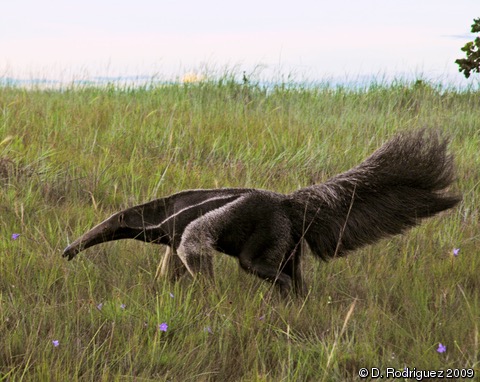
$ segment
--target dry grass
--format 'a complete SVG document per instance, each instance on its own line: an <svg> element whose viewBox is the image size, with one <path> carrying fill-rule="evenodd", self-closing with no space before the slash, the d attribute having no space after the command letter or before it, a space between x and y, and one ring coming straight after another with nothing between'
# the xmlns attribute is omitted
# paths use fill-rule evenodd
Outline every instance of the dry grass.
<svg viewBox="0 0 480 382"><path fill-rule="evenodd" d="M285 86L268 89L255 85L243 86L226 77L218 81L140 88L76 88L53 91L0 87L0 380L183 381L334 381L357 380L360 367L433 369L472 368L479 374L480 277L479 242L480 95L476 92L441 89L422 83L378 86L357 90ZM308 256L304 267L311 294L304 300L285 303L269 299L270 286L240 271L235 260L220 254L215 258L217 281L210 290L184 280L176 285L153 280L163 248L127 240L95 247L68 263L59 256L66 243L116 210L188 188L229 186L266 188L286 192L327 178L358 163L396 131L426 126L443 128L452 138L451 149L457 157L459 177L456 186L464 195L464 201L456 210L434 219L400 237L387 240L325 265ZM445 354L436 352L439 342L447 346ZM161 322L169 324L166 333L157 328ZM452 248L460 248L460 255L454 258Z"/></svg>

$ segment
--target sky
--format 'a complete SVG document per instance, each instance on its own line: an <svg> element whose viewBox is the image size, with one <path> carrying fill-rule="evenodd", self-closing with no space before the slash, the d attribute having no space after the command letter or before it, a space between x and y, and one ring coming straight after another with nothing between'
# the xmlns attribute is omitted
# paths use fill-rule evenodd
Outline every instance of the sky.
<svg viewBox="0 0 480 382"><path fill-rule="evenodd" d="M480 16L480 0L381 0L298 0L294 1L250 0L232 2L216 0L195 1L191 0L94 0L72 1L48 0L3 0L0 15L0 77L57 79L61 80L82 79L98 76L153 76L163 79L177 79L188 73L218 73L227 70L271 80L293 79L311 81L352 81L363 78L405 78L420 77L439 82L461 83L462 77L454 60L463 56L460 48L475 37L469 30L474 18Z"/></svg>

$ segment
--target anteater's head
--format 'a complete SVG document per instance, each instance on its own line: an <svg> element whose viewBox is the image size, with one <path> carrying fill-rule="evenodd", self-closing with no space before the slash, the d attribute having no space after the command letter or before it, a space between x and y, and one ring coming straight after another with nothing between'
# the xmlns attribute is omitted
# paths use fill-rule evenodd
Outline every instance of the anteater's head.
<svg viewBox="0 0 480 382"><path fill-rule="evenodd" d="M150 242L161 242L165 235L164 231L160 225L165 216L164 209L159 208L160 204L158 200L142 205L133 207L116 213L78 238L66 248L63 253L63 257L67 257L69 261L74 258L78 253L94 245L110 241L122 239L135 239Z"/></svg>

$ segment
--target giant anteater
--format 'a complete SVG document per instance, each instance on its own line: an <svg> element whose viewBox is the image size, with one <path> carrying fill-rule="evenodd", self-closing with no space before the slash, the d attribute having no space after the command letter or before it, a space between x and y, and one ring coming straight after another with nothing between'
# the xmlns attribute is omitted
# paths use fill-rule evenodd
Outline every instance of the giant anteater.
<svg viewBox="0 0 480 382"><path fill-rule="evenodd" d="M63 255L70 260L81 251L99 243L126 238L170 246L162 265L162 274L171 267L174 279L186 271L193 275L201 274L213 279L212 254L216 251L237 257L242 268L275 284L285 296L291 289L300 294L306 292L301 273L300 260L306 243L313 254L324 260L339 256L388 236L398 234L426 218L453 207L461 200L460 196L447 192L454 179L453 157L447 153L447 142L437 130L422 129L397 135L357 166L322 183L303 188L286 195L261 189L232 188L187 190L118 212L84 234L65 249Z"/></svg>

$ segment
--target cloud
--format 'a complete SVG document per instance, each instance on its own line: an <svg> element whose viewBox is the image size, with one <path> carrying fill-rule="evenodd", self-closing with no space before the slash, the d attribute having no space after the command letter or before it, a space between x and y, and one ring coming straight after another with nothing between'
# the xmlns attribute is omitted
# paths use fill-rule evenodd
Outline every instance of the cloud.
<svg viewBox="0 0 480 382"><path fill-rule="evenodd" d="M455 39L468 40L473 40L476 36L475 34L469 33L464 33L466 34L450 35L442 35L443 38Z"/></svg>

